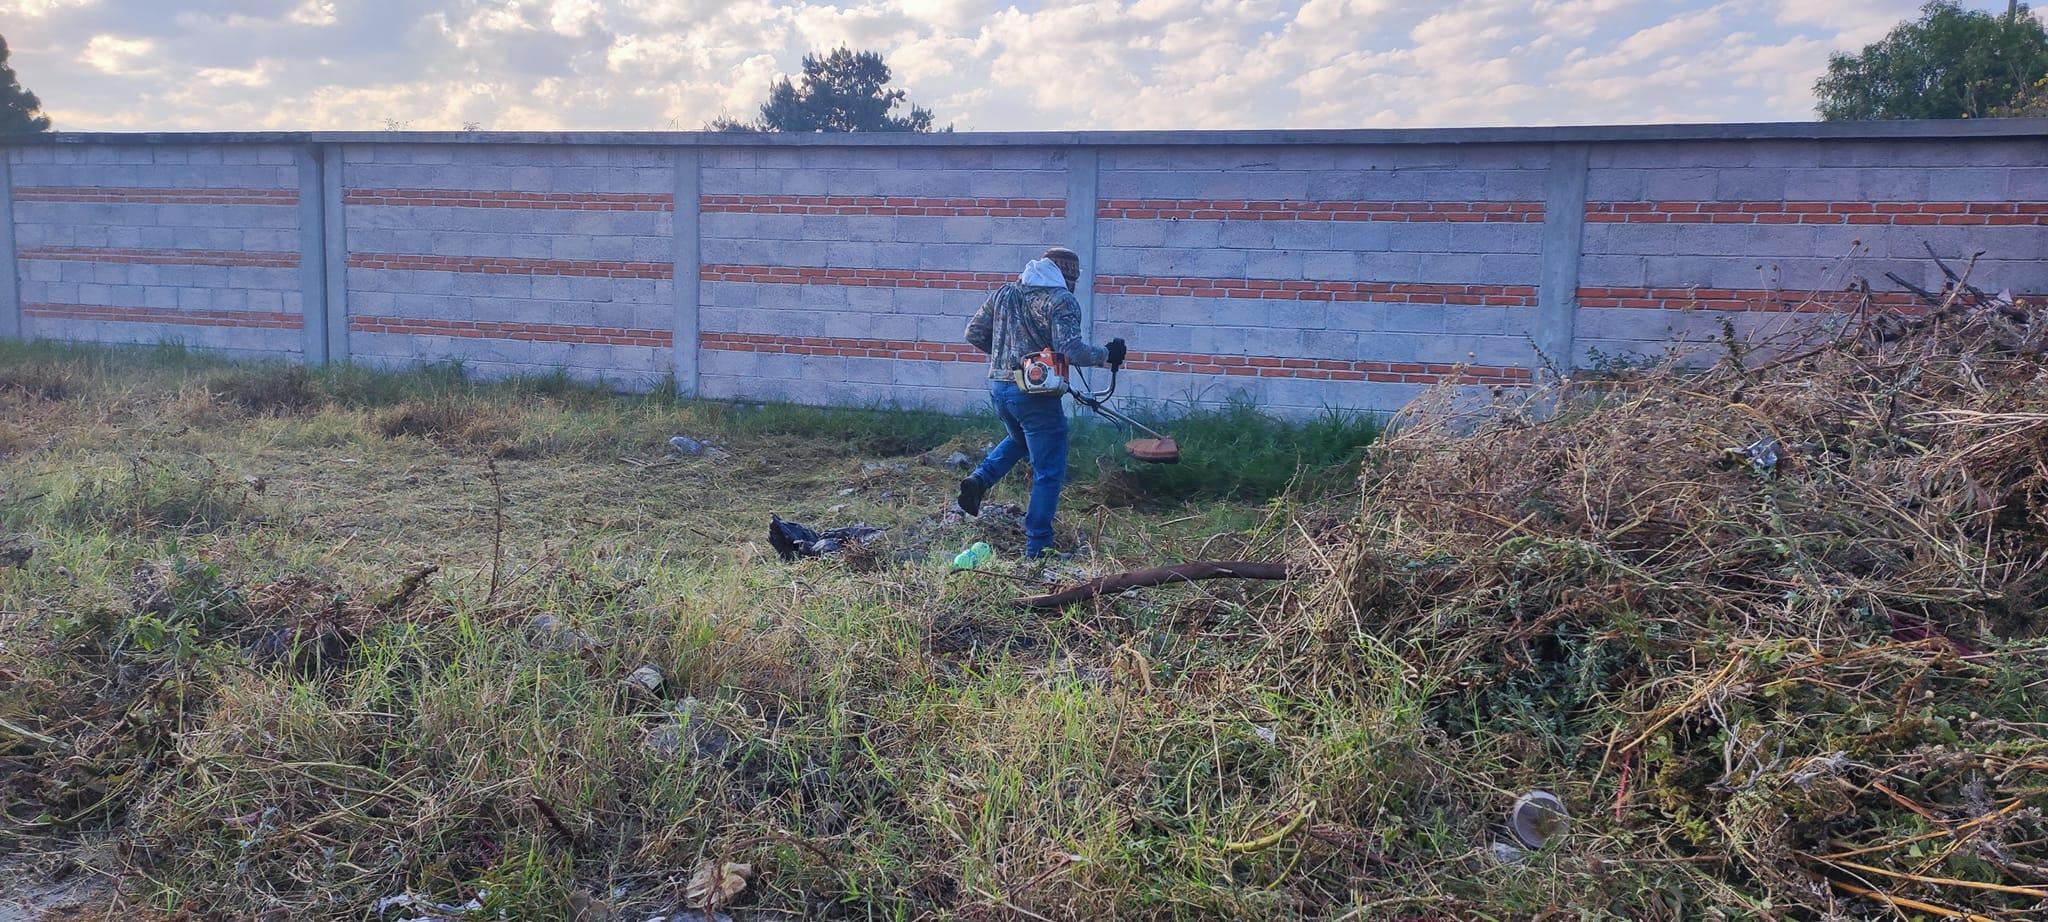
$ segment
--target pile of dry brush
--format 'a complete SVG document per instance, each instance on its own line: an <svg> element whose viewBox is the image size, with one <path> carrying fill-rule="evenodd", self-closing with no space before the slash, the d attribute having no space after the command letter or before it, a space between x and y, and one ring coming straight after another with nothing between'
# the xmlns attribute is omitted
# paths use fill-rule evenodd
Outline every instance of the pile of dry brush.
<svg viewBox="0 0 2048 922"><path fill-rule="evenodd" d="M2031 916L2048 906L2048 495L2048 314L1957 282L1921 311L1880 316L1864 311L1821 341L1764 354L1728 339L1711 369L1677 362L1595 382L1571 382L1542 405L1472 411L1448 394L1414 405L1367 466L1362 526L1315 600L1328 650L1376 646L1397 654L1431 691L1430 713L1449 741L1513 754L1503 776L1475 770L1469 794L1488 799L1511 783L1577 780L1579 828L1643 842L1758 914L1894 917L1897 910L1956 918Z"/></svg>

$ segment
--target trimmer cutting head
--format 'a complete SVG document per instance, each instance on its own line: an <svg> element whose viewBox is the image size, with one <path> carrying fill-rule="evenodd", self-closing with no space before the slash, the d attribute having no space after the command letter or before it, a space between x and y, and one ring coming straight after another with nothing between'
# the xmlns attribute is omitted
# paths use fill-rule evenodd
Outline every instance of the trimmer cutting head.
<svg viewBox="0 0 2048 922"><path fill-rule="evenodd" d="M1169 437L1133 439L1126 443L1126 453L1139 462L1158 464L1174 464L1178 462L1180 454L1177 442Z"/></svg>
<svg viewBox="0 0 2048 922"><path fill-rule="evenodd" d="M1126 432L1137 430L1151 437L1132 439L1126 443L1126 453L1133 459L1143 463L1158 464L1177 464L1180 458L1179 446L1174 439L1155 431L1141 423L1110 408L1104 402L1115 390L1118 367L1112 364L1109 387L1098 393L1092 393L1083 388L1069 391L1077 401Z"/></svg>

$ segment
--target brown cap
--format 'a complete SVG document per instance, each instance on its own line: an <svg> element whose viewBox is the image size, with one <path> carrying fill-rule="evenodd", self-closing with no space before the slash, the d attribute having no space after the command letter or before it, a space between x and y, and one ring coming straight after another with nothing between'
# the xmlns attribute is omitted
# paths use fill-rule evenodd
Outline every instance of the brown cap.
<svg viewBox="0 0 2048 922"><path fill-rule="evenodd" d="M1080 259L1077 253L1067 248L1059 246L1054 246L1049 248L1042 254L1042 258L1051 260L1057 265L1068 282L1070 287L1077 282L1080 274Z"/></svg>

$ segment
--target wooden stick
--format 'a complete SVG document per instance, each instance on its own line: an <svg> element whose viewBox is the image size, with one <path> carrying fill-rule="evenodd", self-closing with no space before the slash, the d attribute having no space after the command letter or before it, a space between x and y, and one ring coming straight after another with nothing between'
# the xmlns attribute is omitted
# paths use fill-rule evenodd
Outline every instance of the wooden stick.
<svg viewBox="0 0 2048 922"><path fill-rule="evenodd" d="M1949 878L1931 877L1905 873L1849 861L1829 862L1845 869L1926 884L1989 891L2029 897L2039 900L2048 898L2048 890Z"/></svg>
<svg viewBox="0 0 2048 922"><path fill-rule="evenodd" d="M1950 908L1893 895L1872 889L1862 887L1840 881L1830 880L1831 885L1846 892L1892 905L1896 908L1908 909L1934 914L1943 918L1964 920L1964 922L1999 922L1992 917Z"/></svg>
<svg viewBox="0 0 2048 922"><path fill-rule="evenodd" d="M12 723L4 719L0 719L0 731L5 731L7 735L48 748L61 748L65 745L59 740Z"/></svg>
<svg viewBox="0 0 2048 922"><path fill-rule="evenodd" d="M567 840L573 848L580 849L583 844L582 837L567 824L551 804L537 794L529 794L529 799L549 825Z"/></svg>
<svg viewBox="0 0 2048 922"><path fill-rule="evenodd" d="M1883 844L1852 849L1814 857L1826 861L1890 850L1917 842L1960 834L1983 824L2003 817L2025 805L2026 801L2022 798L2018 798L1996 811L1970 820L1952 829L1946 828Z"/></svg>
<svg viewBox="0 0 2048 922"><path fill-rule="evenodd" d="M1053 609L1100 596L1117 594L1136 589L1173 583L1222 578L1285 580L1292 577L1289 566L1283 562L1229 561L1199 561L1102 576L1050 594L1017 598L1015 604L1034 609Z"/></svg>
<svg viewBox="0 0 2048 922"><path fill-rule="evenodd" d="M1318 805L1318 801L1310 800L1304 808L1278 830L1257 839L1223 843L1219 846L1224 852L1238 854L1247 854L1271 848L1298 831L1314 813Z"/></svg>

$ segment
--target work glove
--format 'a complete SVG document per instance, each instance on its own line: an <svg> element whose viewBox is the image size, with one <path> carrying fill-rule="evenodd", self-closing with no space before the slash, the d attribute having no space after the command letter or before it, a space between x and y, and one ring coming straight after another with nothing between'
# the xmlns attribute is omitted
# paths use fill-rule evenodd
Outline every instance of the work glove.
<svg viewBox="0 0 2048 922"><path fill-rule="evenodd" d="M1108 364L1113 368L1120 366L1124 361L1127 354L1127 346L1125 340L1121 338L1114 338L1106 344Z"/></svg>

